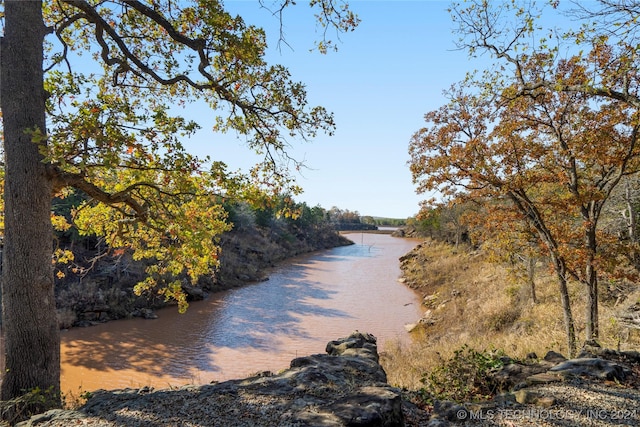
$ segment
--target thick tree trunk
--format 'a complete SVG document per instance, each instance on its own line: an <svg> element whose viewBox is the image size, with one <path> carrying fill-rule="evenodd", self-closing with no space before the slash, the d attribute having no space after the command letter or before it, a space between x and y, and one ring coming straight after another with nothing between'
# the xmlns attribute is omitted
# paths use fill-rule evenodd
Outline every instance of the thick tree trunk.
<svg viewBox="0 0 640 427"><path fill-rule="evenodd" d="M46 33L42 16L42 3L38 1L6 0L4 4L5 24L1 55L0 89L4 128L5 175L5 228L2 277L2 319L5 342L5 371L2 376L1 399L9 399L36 389L54 398L43 406L59 405L60 370L59 332L56 315L52 264L51 183L35 141L42 142L45 132L45 92L43 86L43 40Z"/></svg>

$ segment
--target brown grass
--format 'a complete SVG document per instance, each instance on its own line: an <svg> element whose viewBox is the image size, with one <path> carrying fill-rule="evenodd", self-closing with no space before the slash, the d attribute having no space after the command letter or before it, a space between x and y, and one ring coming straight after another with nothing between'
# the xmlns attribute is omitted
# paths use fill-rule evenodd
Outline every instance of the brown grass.
<svg viewBox="0 0 640 427"><path fill-rule="evenodd" d="M381 354L381 361L392 385L419 390L422 376L449 358L465 344L479 350L501 349L512 358L524 358L533 351L542 358L549 349L566 355L567 351L562 313L555 278L545 265L538 263L535 280L538 303L533 305L529 289L507 266L492 262L480 251L473 251L427 240L403 266L406 283L425 297L423 308L436 323L425 325L413 333L413 344L387 343ZM628 295L625 302L602 295L600 306L600 342L603 347L627 349L639 347L640 338L633 334L627 336L614 321L615 311L640 299L640 293L637 289ZM573 282L570 286L573 313L579 344L584 338L584 318L585 306L582 289L579 284Z"/></svg>

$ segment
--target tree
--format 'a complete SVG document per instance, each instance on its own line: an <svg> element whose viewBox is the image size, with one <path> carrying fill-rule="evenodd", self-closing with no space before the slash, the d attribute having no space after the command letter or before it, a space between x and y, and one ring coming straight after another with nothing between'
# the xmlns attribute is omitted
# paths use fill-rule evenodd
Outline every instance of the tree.
<svg viewBox="0 0 640 427"><path fill-rule="evenodd" d="M229 226L221 205L225 198L257 196L266 191L297 190L279 159L286 159L287 138L312 138L318 131L332 132L334 118L321 107L308 107L304 85L293 81L285 67L265 64L265 35L262 29L247 25L241 17L228 14L217 0L179 1L95 0L61 0L50 2L10 0L4 1L4 32L1 43L0 107L3 117L5 215L4 219L2 291L6 370L2 378L1 399L9 399L35 389L52 394L54 405L59 403L59 337L53 293L51 197L63 197L76 188L89 198L74 211L74 223L82 233L103 235L112 250L129 247L135 257L155 260L137 291L153 289L169 298L184 302L178 278L184 274L193 280L216 265L216 237ZM229 174L223 164L193 157L185 151L179 139L196 129L197 125L171 113L174 103L186 104L200 98L213 109L211 121L219 132L233 130L246 137L249 145L266 159L248 177ZM311 0L321 26L349 31L359 22L347 5L329 0ZM318 46L321 51L332 45L325 37ZM283 0L276 13L293 4ZM64 221L54 217L54 223L64 228ZM81 55L92 55L95 60L87 62Z"/></svg>
<svg viewBox="0 0 640 427"><path fill-rule="evenodd" d="M536 17L542 12L518 7L513 9L516 24L511 31L501 26L498 18L503 12L502 7L493 8L486 2L473 2L469 7L453 6L454 19L460 24L461 42L471 53L488 52L500 61L499 70L511 70L513 86L509 98L535 98L541 90L553 93L584 98L586 103L601 109L605 123L595 135L607 142L608 153L600 148L595 151L606 152L600 159L609 157L603 170L610 174L589 186L592 201L582 204L580 215L587 226L584 237L589 241L586 256L590 259L582 275L581 281L586 280L588 290L587 339L597 338L597 275L595 269L596 232L603 205L623 176L634 174L637 170L636 154L637 116L640 107L637 38L637 20L640 10L638 2L632 0L620 2L599 0L595 9L591 11L579 6L571 12L580 18L588 18L580 29L563 32L555 29L546 29L543 37L536 41L532 37L536 28ZM588 159L576 158L578 168L593 165ZM576 197L582 194L571 182L568 186L570 192ZM535 68L526 67L533 57L537 61ZM494 74L492 83L499 83L501 79ZM565 59L560 52L575 53ZM615 108L625 112L617 116ZM555 9L560 2L550 2ZM557 45L550 45L555 38Z"/></svg>
<svg viewBox="0 0 640 427"><path fill-rule="evenodd" d="M360 219L360 221L364 224L372 225L376 225L376 223L375 219L371 216L362 216Z"/></svg>
<svg viewBox="0 0 640 427"><path fill-rule="evenodd" d="M640 126L640 111L615 99L595 100L586 93L574 91L559 91L545 85L529 90L527 96L521 95L520 81L524 78L534 78L541 72L547 79L569 85L576 81L585 81L592 64L603 64L610 60L610 50L601 44L596 44L587 56L576 55L548 66L550 54L527 52L521 56L510 80L503 68L500 80L489 77L479 82L468 80L466 93L463 84L451 93L451 103L425 115L428 126L414 134L410 147L412 173L420 191L441 190L444 194L481 201L502 200L501 206L508 210L512 209L537 232L538 237L555 270L564 311L568 348L572 355L575 351L575 334L567 284L570 278L584 284L587 298L586 340L598 338L598 291L597 268L603 264L598 244L600 240L608 238L597 228L603 205L624 175L635 173L640 150L637 143ZM493 215L487 222L501 220L500 216Z"/></svg>
<svg viewBox="0 0 640 427"><path fill-rule="evenodd" d="M465 7L454 5L453 17L460 25L463 45L474 55L480 51L487 51L500 61L495 70L489 70L478 79L471 74L465 84L471 88L468 93L454 92L450 104L425 116L430 125L415 135L410 146L412 171L421 191L439 188L452 195L459 187L466 190L464 196L485 199L504 199L534 228L556 271L565 318L569 351L573 354L575 337L566 280L575 279L584 284L587 297L586 340L598 338L598 267L605 264L599 251L602 239L610 239L598 227L603 205L622 178L637 171L639 115L636 92L638 79L635 50L626 44L609 45L606 38L584 37L586 30L571 35L575 41L593 40L588 52L562 58L558 47L550 47L548 37L532 43L535 27L535 11L502 5L492 8L491 3L478 1ZM500 24L508 11L513 11L513 32L509 33Z"/></svg>
<svg viewBox="0 0 640 427"><path fill-rule="evenodd" d="M43 24L41 5L37 2L5 2L5 32L2 41L2 67L0 80L3 121L5 166L3 262L2 277L3 328L5 335L5 360L6 370L2 385L2 399L9 399L37 387L58 395L60 362L59 349L59 335L56 315L51 260L51 244L52 228L50 216L53 186L35 140L42 140L46 125L45 108L46 96L43 86L43 39L47 30Z"/></svg>

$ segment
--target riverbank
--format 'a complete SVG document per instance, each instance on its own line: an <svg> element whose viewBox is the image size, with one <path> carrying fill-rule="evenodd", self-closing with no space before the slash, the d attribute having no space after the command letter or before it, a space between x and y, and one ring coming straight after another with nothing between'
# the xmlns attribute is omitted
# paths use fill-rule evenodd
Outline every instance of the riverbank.
<svg viewBox="0 0 640 427"><path fill-rule="evenodd" d="M208 294L250 284L268 279L265 270L286 259L314 251L354 244L328 225L303 228L291 226L275 226L267 228L254 226L237 227L221 236L220 267L209 276L202 277L196 286L192 286L187 280L183 280L183 289L187 294L190 301L201 300ZM70 273L56 282L56 303L60 328L83 327L114 320L136 317L155 318L155 310L171 305L162 297L152 294L134 295L133 286L144 278L145 262L133 260L127 252L94 259L87 274L81 275ZM93 260L97 251L86 249L86 245L75 245L75 260Z"/></svg>
<svg viewBox="0 0 640 427"><path fill-rule="evenodd" d="M640 418L638 403L640 399L640 353L610 351L597 348L586 349L577 359L567 360L560 354L549 352L543 359L521 362L505 357L502 367L491 370L487 378L502 385L501 392L486 401L461 403L433 398L430 406L424 406L416 394L390 385L386 373L380 364L375 336L357 331L348 336L328 343L324 354L299 357L291 361L290 368L279 373L263 372L249 378L215 383L160 390L148 388L106 391L102 390L90 394L86 403L74 410L52 410L15 425L19 427L65 427L71 425L90 427L138 426L153 427L190 426L261 427L284 426L299 427L334 426L386 427L525 426L592 426L601 427L638 425ZM3 402L2 413L6 420L15 408Z"/></svg>
<svg viewBox="0 0 640 427"><path fill-rule="evenodd" d="M402 281L421 295L423 317L416 320L413 346L392 346L383 350L390 359L382 363L388 370L392 383L415 390L421 387L421 374L430 371L452 357L456 351L465 346L483 350L500 349L515 358L524 359L530 353L544 354L549 351L567 354L565 334L562 321L562 312L555 279L543 264L537 266L534 277L536 296L535 303L525 276L511 266L493 261L487 253L462 246L457 248L452 245L428 239L401 259ZM620 320L628 307L640 300L640 291L634 283L627 286L602 287L600 302L601 345L607 348L634 350L640 348L640 334L637 329L626 328ZM583 313L586 306L580 284L569 283L575 313ZM585 335L581 316L576 317L576 336Z"/></svg>
<svg viewBox="0 0 640 427"><path fill-rule="evenodd" d="M387 384L385 372L379 364L375 337L356 331L347 337L328 342L325 353L301 357L291 360L290 368L280 373L263 372L251 378L228 381L215 384L189 386L171 390L154 390L147 388L134 390L100 391L93 394L84 406L72 411L54 410L34 417L18 426L63 427L77 425L98 427L125 426L209 426L239 427L306 426L346 426L356 419L359 426L401 426L403 422L401 393Z"/></svg>
<svg viewBox="0 0 640 427"><path fill-rule="evenodd" d="M513 360L533 362L547 353L567 354L561 309L555 279L542 264L537 266L534 277L536 298L534 303L530 284L509 265L494 262L486 253L470 248L426 240L401 259L403 274L401 281L421 294L423 314L410 328L414 339L411 345L391 344L382 349L381 363L387 372L390 384L413 391L421 405L430 411L436 410L428 391L456 389L455 379L501 365L503 356ZM615 411L616 405L611 403L611 396L629 395L628 399L637 406L639 396L632 390L637 387L638 360L636 350L640 348L640 337L637 329L626 327L621 321L640 299L640 292L633 283L628 286L602 287L600 308L601 344L603 348L612 348L635 355L627 368L634 373L627 381L609 380L556 383L556 378L531 390L538 394L552 397L550 407L536 405L524 406L534 410L551 409L574 415L580 410ZM552 425L636 425L623 420L591 420L583 417L579 423L559 422ZM586 306L580 286L572 282L570 289L575 312L581 314ZM548 425L540 420L530 419L515 425ZM581 337L584 332L584 326L578 319L576 334ZM579 406L581 395L592 403ZM485 425L509 425L507 416L499 423ZM452 393L444 393L438 398L454 398ZM490 379L479 374L479 381L487 383ZM627 400L620 408L633 409ZM595 347L596 353L605 351ZM584 379L584 375L578 375L576 379Z"/></svg>

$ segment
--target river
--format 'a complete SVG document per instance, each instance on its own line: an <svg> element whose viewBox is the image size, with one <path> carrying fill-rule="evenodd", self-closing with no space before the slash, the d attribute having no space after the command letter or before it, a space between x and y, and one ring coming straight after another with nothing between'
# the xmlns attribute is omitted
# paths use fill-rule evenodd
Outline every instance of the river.
<svg viewBox="0 0 640 427"><path fill-rule="evenodd" d="M300 356L323 352L328 341L348 335L354 330L372 333L378 338L379 346L389 339L408 340L404 326L420 317L420 301L415 293L397 281L400 274L398 258L409 251L417 244L416 240L397 238L384 234L353 233L346 236L357 244L318 252L289 260L270 272L268 281L211 295L207 300L191 303L186 314L178 314L174 307L158 311L159 318L154 320L134 319L115 321L87 328L76 328L62 332L61 352L62 360L62 390L77 393L81 390L109 389L149 385L158 388L241 378L260 371L277 371L287 368L291 359Z"/></svg>

